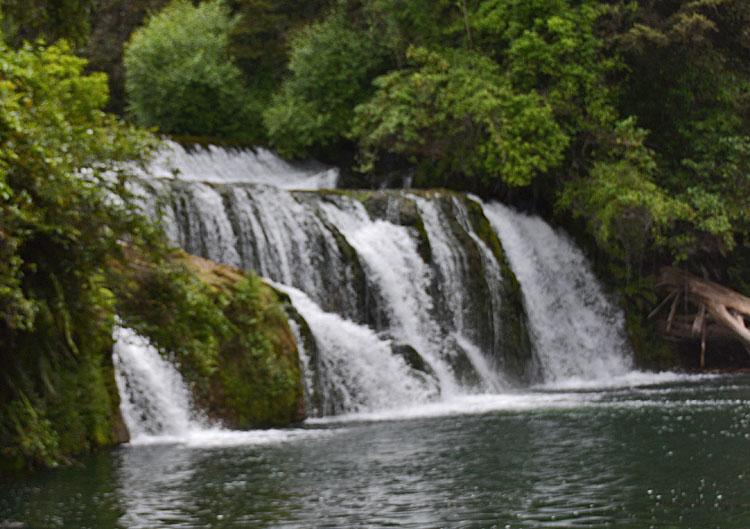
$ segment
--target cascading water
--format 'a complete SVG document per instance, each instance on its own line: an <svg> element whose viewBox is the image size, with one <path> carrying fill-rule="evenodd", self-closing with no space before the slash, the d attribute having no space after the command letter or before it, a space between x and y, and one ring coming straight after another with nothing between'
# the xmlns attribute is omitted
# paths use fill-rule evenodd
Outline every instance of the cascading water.
<svg viewBox="0 0 750 529"><path fill-rule="evenodd" d="M607 301L580 251L540 219L523 216L496 204L483 206L466 196L442 191L340 191L323 189L335 185L336 172L319 168L295 169L266 152L232 151L210 148L190 154L174 144L149 173L134 184L148 214L160 219L169 239L188 251L213 260L255 271L288 293L313 342L305 344L299 324L292 322L304 357L308 411L321 416L401 407L466 393L496 392L530 382L558 383L571 379L600 379L623 374L630 368L620 313ZM178 174L165 168L170 158L177 161ZM509 266L518 278L523 293L519 292Z"/></svg>
<svg viewBox="0 0 750 529"><path fill-rule="evenodd" d="M120 410L129 433L131 444L171 444L178 443L190 446L205 447L276 443L302 438L308 438L329 435L332 431L300 429L249 431L232 431L211 424L193 408L191 394L181 375L172 363L164 359L150 342L130 329L117 326L113 334L115 342L113 356L116 383L121 397Z"/></svg>
<svg viewBox="0 0 750 529"><path fill-rule="evenodd" d="M315 362L302 349L303 363L311 379L308 383L309 400L321 415L328 415L377 409L403 407L415 402L424 402L437 393L437 383L423 372L411 368L403 358L394 354L391 342L380 337L369 328L344 319L335 314L325 312L304 293L294 288L274 284L289 295L294 305L310 327L316 342L316 349L321 353Z"/></svg>
<svg viewBox="0 0 750 529"><path fill-rule="evenodd" d="M115 344L113 354L118 389L121 396L121 410L133 442L137 442L156 436L184 436L194 431L204 429L204 424L192 410L190 393L177 369L169 362L163 359L149 341L128 328L116 327L114 334Z"/></svg>
<svg viewBox="0 0 750 529"><path fill-rule="evenodd" d="M338 170L331 168L327 168L314 164L296 166L289 164L266 149L260 148L253 151L245 149L228 149L210 145L206 147L196 146L189 151L174 141L166 141L163 147L144 173L135 167L135 172L146 178L161 178L210 183L235 183L250 182L258 184L265 184L284 189L314 189L335 187L338 177Z"/></svg>
<svg viewBox="0 0 750 529"><path fill-rule="evenodd" d="M417 245L407 228L380 219L373 221L360 203L352 201L343 206L335 207L330 204L322 204L323 210L357 253L370 281L381 295L391 333L397 339L409 345L420 353L437 375L442 392L455 392L454 379L450 367L440 356L441 345L438 324L432 317L433 300L428 291L431 280L430 269L418 254Z"/></svg>
<svg viewBox="0 0 750 529"><path fill-rule="evenodd" d="M554 230L540 218L521 214L501 204L493 203L485 206L485 213L499 235L522 289L536 347L537 357L545 382L554 383L568 379L605 379L625 374L632 369L628 345L625 337L623 316L620 310L608 301L582 252L563 234Z"/></svg>

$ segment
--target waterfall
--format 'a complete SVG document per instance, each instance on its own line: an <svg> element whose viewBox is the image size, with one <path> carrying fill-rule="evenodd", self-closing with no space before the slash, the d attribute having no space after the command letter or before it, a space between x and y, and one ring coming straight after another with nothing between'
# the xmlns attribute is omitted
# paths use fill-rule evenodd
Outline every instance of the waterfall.
<svg viewBox="0 0 750 529"><path fill-rule="evenodd" d="M392 341L383 339L369 328L344 319L335 314L325 312L304 293L291 287L274 284L289 295L294 305L310 327L316 342L316 350L323 352L315 361L307 355L304 346L301 352L303 364L315 380L308 382L311 402L317 405L319 415L331 415L400 407L429 400L437 394L438 384L429 374L409 366L405 358L394 353Z"/></svg>
<svg viewBox="0 0 750 529"><path fill-rule="evenodd" d="M117 327L114 332L115 344L113 354L117 386L121 397L121 410L133 442L137 442L156 436L184 436L192 432L203 428L204 424L192 409L190 393L176 367L161 357L158 351L146 339L127 328Z"/></svg>
<svg viewBox="0 0 750 529"><path fill-rule="evenodd" d="M499 235L514 271L521 285L536 348L537 357L545 382L555 383L567 379L605 379L625 374L632 369L628 345L625 337L623 314L605 296L584 255L565 234L554 230L540 218L521 214L501 204L493 203L485 206L485 213Z"/></svg>
<svg viewBox="0 0 750 529"><path fill-rule="evenodd" d="M290 296L300 321L290 321L302 354L308 410L315 415L370 412L471 393L499 392L531 383L605 379L624 374L631 368L621 313L607 300L581 251L567 238L538 218L521 215L498 204L483 205L469 196L445 191L347 191L334 189L337 171L317 166L291 166L266 151L227 150L214 147L189 151L171 143L161 157L133 183L133 191L142 198L144 212L160 222L169 239L188 252L258 273Z"/></svg>
<svg viewBox="0 0 750 529"><path fill-rule="evenodd" d="M278 443L303 438L314 438L332 434L334 430L294 429L276 429L245 431L234 431L210 424L193 406L190 392L182 377L173 364L163 358L155 347L146 339L130 329L117 326L114 331L113 363L115 368L115 379L121 399L120 411L130 434L130 443L134 445L179 444L196 447L224 447L229 446Z"/></svg>
<svg viewBox="0 0 750 529"><path fill-rule="evenodd" d="M145 171L135 166L133 171L145 178L179 179L185 181L191 181L209 183L248 183L265 184L284 189L314 189L335 187L339 175L336 169L323 167L317 164L292 165L265 149L259 148L253 150L224 148L211 145L206 147L194 146L189 151L174 141L166 140L163 147Z"/></svg>

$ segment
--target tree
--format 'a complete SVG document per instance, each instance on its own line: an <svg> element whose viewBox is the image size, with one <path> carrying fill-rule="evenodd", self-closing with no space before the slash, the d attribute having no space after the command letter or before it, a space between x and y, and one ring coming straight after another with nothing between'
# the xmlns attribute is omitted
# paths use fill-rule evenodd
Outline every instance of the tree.
<svg viewBox="0 0 750 529"><path fill-rule="evenodd" d="M264 116L271 144L285 155L296 157L308 154L313 147L329 147L346 139L354 117L354 107L366 99L373 91L370 83L376 75L386 70L388 64L387 51L370 32L351 25L342 11L335 11L323 22L315 23L306 28L294 39L289 64L289 76Z"/></svg>
<svg viewBox="0 0 750 529"><path fill-rule="evenodd" d="M231 17L228 8L219 0L212 0L195 7L186 0L176 0L160 13L151 17L145 26L134 33L125 50L126 86L131 112L140 125L159 128L162 132L173 134L219 137L250 141L259 135L259 117L250 112L240 70L232 61L228 53L229 35L238 21Z"/></svg>
<svg viewBox="0 0 750 529"><path fill-rule="evenodd" d="M432 52L422 48L413 48L406 54L412 68L394 71L376 79L377 92L370 100L357 107L352 134L359 140L366 171L370 169L381 153L401 154L411 163L419 164L426 173L464 176L488 181L499 179L511 186L527 186L535 175L559 164L568 140L555 121L551 110L540 97L533 93L517 94L495 63L486 57L470 52L451 50Z"/></svg>
<svg viewBox="0 0 750 529"><path fill-rule="evenodd" d="M115 403L110 400L100 374L111 342L114 303L103 279L111 261L120 255L120 241L141 242L150 231L123 191L125 164L146 157L153 145L151 136L123 124L100 110L107 101L106 75L100 74L84 75L85 61L74 56L65 42L48 47L26 44L17 52L0 43L0 257L0 466L9 459L54 463L67 441L80 443L79 449L108 442ZM80 392L87 392L88 403L75 401Z"/></svg>
<svg viewBox="0 0 750 529"><path fill-rule="evenodd" d="M750 226L750 135L750 62L742 59L750 48L741 28L750 18L750 9L745 1L720 0L660 2L620 2L606 13L613 53L620 55L626 67L618 84L618 113L633 116L616 129L613 143L599 147L592 170L567 182L557 204L572 214L585 219L600 247L617 263L623 264L627 280L649 271L643 265L645 260L653 264L677 262L703 272L710 269L716 278L730 277L739 286L732 262L741 268L750 254L747 244Z"/></svg>
<svg viewBox="0 0 750 529"><path fill-rule="evenodd" d="M126 109L125 76L123 61L124 46L134 31L143 24L148 15L165 7L170 0L98 0L91 17L91 31L85 53L88 60L90 70L106 72L108 76L110 96L107 109L120 115L124 115Z"/></svg>
<svg viewBox="0 0 750 529"><path fill-rule="evenodd" d="M332 0L310 0L301 3L294 0L227 0L227 4L239 18L230 35L230 49L232 55L244 73L248 82L262 84L269 81L276 85L283 77L290 47L290 41L295 32L321 15L331 4Z"/></svg>
<svg viewBox="0 0 750 529"><path fill-rule="evenodd" d="M14 46L18 47L25 41L33 41L41 38L50 43L64 38L81 50L87 42L90 29L90 20L91 14L95 7L96 0L1 0L0 5L0 17L2 21L2 30L6 39Z"/></svg>
<svg viewBox="0 0 750 529"><path fill-rule="evenodd" d="M655 181L666 191L691 209L686 224L673 231L676 255L683 260L692 259L705 262L727 256L747 239L750 232L750 178L750 79L750 42L747 29L750 25L750 5L740 0L721 0L677 1L665 3L641 0L636 10L621 5L618 12L621 28L617 43L631 73L623 85L622 111L637 117L640 125L650 131L645 144L656 153L657 166Z"/></svg>

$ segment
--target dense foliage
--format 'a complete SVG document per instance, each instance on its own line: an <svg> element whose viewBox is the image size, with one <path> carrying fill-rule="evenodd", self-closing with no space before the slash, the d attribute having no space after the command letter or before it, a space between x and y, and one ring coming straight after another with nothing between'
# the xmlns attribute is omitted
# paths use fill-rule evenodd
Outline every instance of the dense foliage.
<svg viewBox="0 0 750 529"><path fill-rule="evenodd" d="M107 98L106 77L100 74L83 75L85 61L72 55L64 43L48 47L27 44L16 52L0 44L0 250L3 254L0 281L0 461L19 465L28 460L48 464L58 461L62 454L112 442L117 402L107 388L112 380L108 357L114 313L113 296L106 286L107 262L119 255L119 240L141 240L148 230L125 202L107 198L121 190L121 162L136 160L148 153L151 138L100 111Z"/></svg>
<svg viewBox="0 0 750 529"><path fill-rule="evenodd" d="M0 19L3 33L6 39L16 46L20 45L25 41L33 41L41 38L51 42L60 39L66 39L74 45L81 48L86 44L91 27L91 18L94 11L99 8L97 0L1 0L0 5Z"/></svg>
<svg viewBox="0 0 750 529"><path fill-rule="evenodd" d="M618 279L633 282L660 263L679 261L696 268L710 267L713 275L742 287L741 270L726 263L747 261L750 177L750 70L748 28L750 5L736 0L670 1L477 0L462 2L407 2L366 0L338 2L323 21L311 25L293 41L288 76L266 118L271 145L291 155L336 155L336 149L356 143L359 169L373 173L416 167L420 185L442 185L500 196L526 188L540 207L553 209L561 219L579 219ZM361 42L371 51L363 57Z"/></svg>
<svg viewBox="0 0 750 529"><path fill-rule="evenodd" d="M437 175L449 175L490 181L500 179L512 185L528 185L535 175L559 164L568 140L554 119L552 109L534 93L517 93L492 61L472 52L460 51L432 52L424 48L410 48L406 58L414 68L399 70L377 78L374 83L378 90L374 97L356 108L352 134L361 140L363 170L372 170L379 153L404 155L410 163L419 164L424 172Z"/></svg>
<svg viewBox="0 0 750 529"><path fill-rule="evenodd" d="M325 146L339 141L349 133L354 114L354 106L372 93L371 82L373 75L384 70L387 63L385 50L373 34L358 32L349 27L344 16L337 14L322 22L311 25L299 34L294 41L289 64L291 75L265 115L270 138L279 151L290 156L304 156L312 146Z"/></svg>
<svg viewBox="0 0 750 529"><path fill-rule="evenodd" d="M150 18L145 26L134 33L125 50L126 90L129 97L129 106L137 122L144 126L158 126L163 133L242 138L250 138L259 125L252 121L241 73L228 54L229 34L237 23L223 3L217 0L204 3L196 7L186 0L176 0L160 13Z"/></svg>
<svg viewBox="0 0 750 529"><path fill-rule="evenodd" d="M0 0L4 42L0 47L0 396L6 414L0 418L0 436L20 448L8 456L53 463L64 446L106 443L113 403L103 396L97 405L75 416L56 405L80 391L106 396L101 352L107 349L116 301L108 286L109 263L121 250L118 241L154 244L150 230L129 207L119 174L124 160L138 159L149 151L151 137L101 112L107 100L107 80L100 74L87 74L85 63L72 52L92 58L89 70L106 70L116 97L110 107L165 133L264 143L291 157L317 156L368 176L367 182L385 184L394 172L414 174L417 185L468 189L491 197L531 204L569 227L597 258L599 269L629 297L629 306L644 312L655 300L647 277L661 265L675 262L750 294L750 3L745 0ZM226 306L174 272L170 296L201 305L195 311L220 328L238 326L220 313ZM192 330L185 351L194 351L198 371L209 373L221 350L189 317L178 323ZM72 426L67 437L55 437L55 424L68 420ZM46 47L34 39L70 41ZM63 366L80 374L77 379L65 378ZM116 192L124 201L107 200Z"/></svg>
<svg viewBox="0 0 750 529"><path fill-rule="evenodd" d="M537 205L565 219L579 219L596 246L625 280L647 272L660 262L681 261L743 287L742 267L726 264L748 262L748 198L750 94L750 5L742 0L432 0L318 0L307 2L248 0L177 1L157 15L168 0L100 0L96 2L22 2L2 0L3 26L15 46L25 38L69 38L80 48L86 44L95 66L111 73L117 108L123 109L121 45L150 12L149 26L138 35L151 34L151 43L134 72L130 104L139 122L181 135L218 136L242 141L265 142L291 157L320 156L332 162L350 164L373 175L416 167L417 183L471 189L498 196L533 197Z"/></svg>
<svg viewBox="0 0 750 529"><path fill-rule="evenodd" d="M106 73L109 78L110 95L107 110L123 115L126 111L127 103L125 89L125 71L123 63L124 47L133 32L142 25L149 14L157 12L168 4L170 0L98 0L96 9L92 11L90 25L91 31L84 54L89 61L89 69Z"/></svg>

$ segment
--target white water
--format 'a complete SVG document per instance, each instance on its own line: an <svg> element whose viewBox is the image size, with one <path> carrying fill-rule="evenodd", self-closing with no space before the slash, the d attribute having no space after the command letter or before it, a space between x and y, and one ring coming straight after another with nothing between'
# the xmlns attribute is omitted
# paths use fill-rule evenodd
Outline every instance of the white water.
<svg viewBox="0 0 750 529"><path fill-rule="evenodd" d="M367 329L322 311L299 290L285 288L308 321L323 331L316 334L316 342L339 356L325 361L334 361L342 379L331 381L333 390L349 387L349 405L326 417L308 420L310 425L371 421L388 421L488 413L523 413L540 410L560 409L665 406L663 399L654 400L654 396L673 389L662 389L657 385L692 380L697 377L670 373L650 374L633 372L603 381L549 391L523 391L492 393L477 395L455 395L435 400L423 380L411 373L406 365L390 354L389 346ZM189 392L182 378L172 364L164 360L149 342L129 329L118 327L115 332L114 361L123 417L131 435L131 445L170 444L201 448L274 444L337 435L346 430L341 428L232 431L209 425L192 410ZM627 400L612 399L619 387L631 397ZM692 407L692 401L674 401L674 406ZM701 392L701 385L691 390ZM412 380L405 386L402 380Z"/></svg>
<svg viewBox="0 0 750 529"><path fill-rule="evenodd" d="M311 189L334 188L339 177L337 169L320 167L312 164L306 167L292 165L265 149L229 149L211 145L207 147L196 146L189 152L176 142L165 141L164 146L143 174L146 178L176 178L181 180L211 183L247 183L264 184L285 189Z"/></svg>
<svg viewBox="0 0 750 529"><path fill-rule="evenodd" d="M438 323L431 317L433 301L428 292L431 279L430 269L418 254L416 242L407 228L379 219L373 221L360 203L352 201L344 206L320 205L331 221L356 251L372 282L383 297L392 334L399 340L414 347L429 364L438 377L442 394L451 394L457 390L453 373L440 354L441 343Z"/></svg>
<svg viewBox="0 0 750 529"><path fill-rule="evenodd" d="M190 392L182 377L173 364L165 360L148 340L128 328L116 327L114 333L115 344L113 354L116 381L121 399L120 410L129 432L131 445L168 444L179 444L191 447L212 447L276 443L334 434L332 430L297 429L250 431L232 431L210 424L193 409Z"/></svg>
<svg viewBox="0 0 750 529"><path fill-rule="evenodd" d="M503 367L509 353L502 333L503 273L492 251L474 231L464 199L441 192L371 194L360 200L351 195L291 191L295 189L311 190L335 186L336 171L294 167L264 151L239 151L210 147L189 153L171 142L141 183L146 209L153 216L161 216L168 236L185 250L214 260L256 271L288 292L296 308L309 325L318 351L306 351L299 329L295 329L303 359L307 399L317 403L310 411L322 414L375 413L438 401L445 402L480 392L501 393L511 386ZM523 215L495 203L483 207L501 241L511 266L521 284L542 389L631 385L644 382L644 375L632 373L620 312L607 300L582 253L571 242L540 219ZM425 261L420 234L412 222L408 202L412 203L429 241L429 259ZM163 209L156 208L157 195L164 200ZM414 365L414 354L423 366Z"/></svg>
<svg viewBox="0 0 750 529"><path fill-rule="evenodd" d="M616 377L622 377L632 369L631 354L624 334L624 319L621 311L606 298L584 255L565 234L554 230L540 218L519 213L499 203L484 205L484 211L500 238L514 272L521 285L539 363L545 382L553 384L578 385L594 380L603 381Z"/></svg>
<svg viewBox="0 0 750 529"><path fill-rule="evenodd" d="M512 386L500 372L497 367L492 364L481 350L470 340L460 333L454 333L452 337L463 351L479 376L481 381L480 391L491 393L498 393Z"/></svg>
<svg viewBox="0 0 750 529"><path fill-rule="evenodd" d="M224 207L222 198L216 190L205 184L197 182L190 187L189 203L181 210L182 224L182 230L170 229L169 233L179 233L179 237L176 243L190 253L201 255L210 252L214 260L233 266L240 266L241 262L237 248L237 240Z"/></svg>
<svg viewBox="0 0 750 529"><path fill-rule="evenodd" d="M321 393L322 406L324 414L353 413L387 409L430 400L438 391L435 381L422 374L411 369L401 357L392 354L391 341L380 338L369 328L344 319L338 315L324 311L305 294L294 288L276 284L275 286L289 295L295 307L304 318L313 333L320 356L317 365L313 366L310 357L303 358L303 365L308 365L308 373L314 369L321 379L318 384L313 384Z"/></svg>
<svg viewBox="0 0 750 529"><path fill-rule="evenodd" d="M435 400L424 380L417 376L397 357L391 355L389 345L367 329L322 311L299 290L285 288L308 321L322 332L316 333L316 342L335 354L325 362L334 362L341 378L330 382L333 391L352 391L347 396L349 405L338 410L338 414L308 421L310 425L344 423L354 421L386 421L486 413L522 413L537 410L583 408L665 406L664 400L653 400L654 395L665 392L657 385L696 379L688 375L630 373L604 381L546 391L519 391L472 395L455 395ZM114 361L123 417L131 435L131 445L176 444L188 447L219 447L282 443L335 435L345 431L340 428L233 431L210 425L193 411L189 392L181 376L172 364L164 360L149 342L129 329L118 327L115 332ZM631 396L629 400L613 399L619 387ZM674 406L691 406L690 402L675 401ZM691 390L700 391L701 385Z"/></svg>
<svg viewBox="0 0 750 529"><path fill-rule="evenodd" d="M116 380L121 398L121 411L131 436L131 441L136 443L157 435L184 436L194 431L203 429L204 425L192 410L190 392L174 365L162 358L159 353L147 340L130 329L117 327L114 332L115 343L113 356L116 373Z"/></svg>

